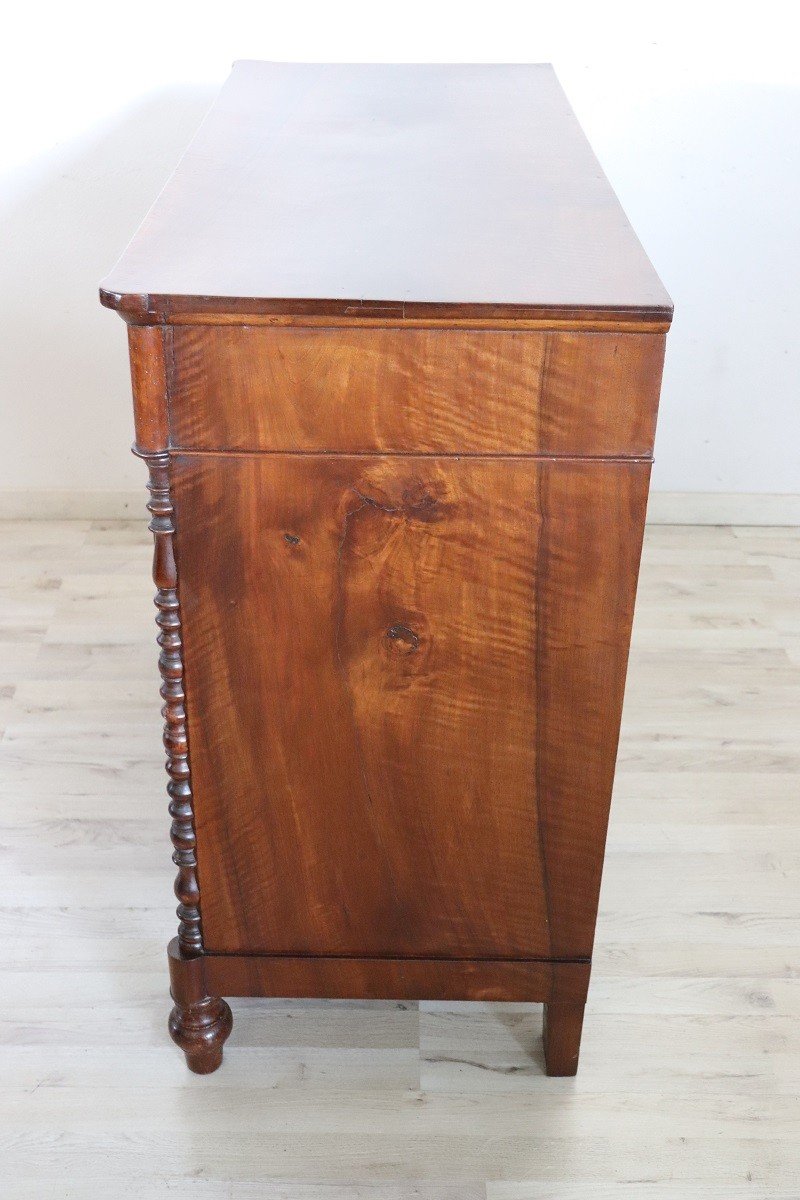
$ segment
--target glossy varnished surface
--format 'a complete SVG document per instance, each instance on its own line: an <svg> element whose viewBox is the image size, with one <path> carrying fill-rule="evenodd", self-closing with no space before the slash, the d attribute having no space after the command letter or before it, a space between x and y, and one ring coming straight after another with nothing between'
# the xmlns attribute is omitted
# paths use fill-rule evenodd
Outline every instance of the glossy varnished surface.
<svg viewBox="0 0 800 1200"><path fill-rule="evenodd" d="M366 458L276 455L212 457L177 455L172 470L205 947L212 951L496 957L580 957L590 954L649 468L647 464L547 463L524 459Z"/></svg>
<svg viewBox="0 0 800 1200"><path fill-rule="evenodd" d="M227 326L178 327L166 331L171 439L174 446L193 449L525 453L646 456L652 452L665 340L662 334L504 331L445 329L268 328Z"/></svg>
<svg viewBox="0 0 800 1200"><path fill-rule="evenodd" d="M669 302L592 156L549 67L274 67L245 62L233 78L101 296L129 320L137 449L149 466L169 802L180 926L169 955L174 1002L169 1029L195 1072L215 1071L232 1025L224 993L544 1000L547 1073L576 1072L614 767Z"/></svg>
<svg viewBox="0 0 800 1200"><path fill-rule="evenodd" d="M382 999L415 1000L422 994L432 1000L548 1003L555 994L563 1004L572 998L582 1008L585 1001L590 972L589 962L552 963L540 960L418 958L291 956L240 956L233 954L204 954L203 969L208 988L219 994L238 997L335 997L343 999Z"/></svg>
<svg viewBox="0 0 800 1200"><path fill-rule="evenodd" d="M241 62L134 240L103 285L104 302L142 316L180 311L188 297L202 297L205 312L234 305L240 310L361 312L365 303L394 302L401 316L408 305L448 306L462 312L511 309L549 315L578 309L664 318L671 312L670 300L637 240L548 65L299 65Z"/></svg>

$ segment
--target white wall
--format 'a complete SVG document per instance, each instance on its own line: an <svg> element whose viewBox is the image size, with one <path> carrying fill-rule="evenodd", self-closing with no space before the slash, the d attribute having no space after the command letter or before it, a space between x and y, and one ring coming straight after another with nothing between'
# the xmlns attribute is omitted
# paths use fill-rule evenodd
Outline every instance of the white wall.
<svg viewBox="0 0 800 1200"><path fill-rule="evenodd" d="M734 4L480 4L409 0L399 6L350 2L279 5L241 0L129 6L81 0L70 5L17 7L0 84L4 125L0 202L6 242L2 256L0 380L1 489L141 490L144 472L127 452L132 435L124 324L97 304L97 281L109 269L172 167L235 58L365 61L553 61L566 91L626 209L674 299L677 313L669 345L653 486L664 491L800 493L797 314L800 310L800 97L793 4L761 3L752 17Z"/></svg>

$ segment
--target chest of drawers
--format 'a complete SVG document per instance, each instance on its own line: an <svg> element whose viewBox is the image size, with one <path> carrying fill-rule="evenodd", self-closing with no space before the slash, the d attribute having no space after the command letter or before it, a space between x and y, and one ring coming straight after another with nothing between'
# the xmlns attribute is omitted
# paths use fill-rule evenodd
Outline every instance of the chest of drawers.
<svg viewBox="0 0 800 1200"><path fill-rule="evenodd" d="M670 304L547 67L310 67L241 63L132 244L100 292L128 323L137 452L149 466L166 754L180 928L169 949L173 1036L195 1072L215 1070L232 1023L226 996L514 1000L544 1002L547 1071L575 1073L587 990Z"/></svg>

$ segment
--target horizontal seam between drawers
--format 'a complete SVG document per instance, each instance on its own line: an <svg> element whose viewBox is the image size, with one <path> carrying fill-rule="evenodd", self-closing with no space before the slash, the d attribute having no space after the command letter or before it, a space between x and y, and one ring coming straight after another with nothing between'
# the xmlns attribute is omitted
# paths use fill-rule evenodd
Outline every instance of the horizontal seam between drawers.
<svg viewBox="0 0 800 1200"><path fill-rule="evenodd" d="M377 955L346 953L280 952L258 951L217 951L204 948L202 956L219 958L278 959L339 962L414 963L487 963L552 965L590 965L593 960L589 957L561 958L543 956L539 957L476 956L408 955Z"/></svg>
<svg viewBox="0 0 800 1200"><path fill-rule="evenodd" d="M286 457L299 458L306 457L321 458L382 458L387 457L433 459L470 459L517 460L613 463L653 463L653 454L601 454L595 455L563 453L503 452L481 451L426 451L382 450L346 451L319 449L311 450L257 449L202 449L189 447L169 446L168 453L173 456L214 457Z"/></svg>

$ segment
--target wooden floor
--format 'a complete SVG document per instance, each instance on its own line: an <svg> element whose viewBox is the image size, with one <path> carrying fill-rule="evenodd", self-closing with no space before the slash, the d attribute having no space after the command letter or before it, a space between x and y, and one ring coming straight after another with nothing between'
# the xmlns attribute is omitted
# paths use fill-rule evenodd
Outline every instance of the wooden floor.
<svg viewBox="0 0 800 1200"><path fill-rule="evenodd" d="M208 1078L190 1076L167 1037L166 944L174 925L157 691L149 540L142 523L10 523L0 527L0 791L2 802L0 896L0 1193L4 1198L99 1197L301 1200L443 1200L798 1199L800 1183L800 530L655 527L648 532L593 977L578 1079L547 1079L542 1075L541 1010L524 1006L234 1001L234 1028L222 1070Z"/></svg>

